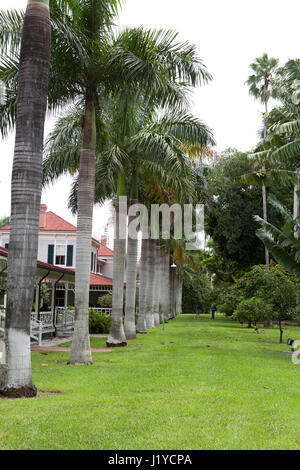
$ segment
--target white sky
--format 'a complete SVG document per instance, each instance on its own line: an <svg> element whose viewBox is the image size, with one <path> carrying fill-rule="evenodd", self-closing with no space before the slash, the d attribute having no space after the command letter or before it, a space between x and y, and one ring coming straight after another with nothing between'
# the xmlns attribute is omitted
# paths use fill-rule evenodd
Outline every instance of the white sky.
<svg viewBox="0 0 300 470"><path fill-rule="evenodd" d="M194 99L193 112L214 130L218 151L230 147L236 147L242 150L250 150L257 142L257 131L260 125L260 105L249 97L247 88L244 83L248 75L248 65L265 51L271 56L279 58L282 64L290 58L299 57L299 27L300 5L299 0L243 0L184 0L126 0L118 23L122 26L144 26L154 28L169 28L179 31L181 40L190 40L196 44L201 57L214 78L212 83L195 92ZM0 217L10 213L10 182L14 141L12 136L4 141L0 141L1 168L0 177ZM70 178L62 178L43 193L42 202L47 204L48 208L71 222L75 222L67 208L67 201L70 184ZM108 214L107 208L94 208L94 234L99 235L105 225ZM0 8L26 8L26 0L0 0ZM46 127L46 133L49 128L49 123Z"/></svg>

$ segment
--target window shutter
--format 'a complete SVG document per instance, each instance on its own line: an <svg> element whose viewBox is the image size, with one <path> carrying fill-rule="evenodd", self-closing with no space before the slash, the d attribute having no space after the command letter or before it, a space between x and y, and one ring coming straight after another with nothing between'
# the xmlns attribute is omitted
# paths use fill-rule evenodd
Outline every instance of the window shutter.
<svg viewBox="0 0 300 470"><path fill-rule="evenodd" d="M93 252L91 252L91 273L93 270Z"/></svg>
<svg viewBox="0 0 300 470"><path fill-rule="evenodd" d="M66 265L71 267L72 265L73 267L73 245L68 245L67 248L67 261Z"/></svg>
<svg viewBox="0 0 300 470"><path fill-rule="evenodd" d="M54 258L54 245L48 245L48 264L53 264Z"/></svg>

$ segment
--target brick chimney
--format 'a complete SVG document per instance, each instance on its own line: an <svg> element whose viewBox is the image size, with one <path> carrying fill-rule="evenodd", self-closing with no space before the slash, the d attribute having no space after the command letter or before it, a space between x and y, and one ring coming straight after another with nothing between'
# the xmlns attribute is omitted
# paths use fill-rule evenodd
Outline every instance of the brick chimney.
<svg viewBox="0 0 300 470"><path fill-rule="evenodd" d="M107 246L107 237L106 235L102 235L101 238L101 244L105 246Z"/></svg>
<svg viewBox="0 0 300 470"><path fill-rule="evenodd" d="M39 224L40 228L42 228L46 227L46 219L47 205L45 204L41 204L40 207L40 215Z"/></svg>

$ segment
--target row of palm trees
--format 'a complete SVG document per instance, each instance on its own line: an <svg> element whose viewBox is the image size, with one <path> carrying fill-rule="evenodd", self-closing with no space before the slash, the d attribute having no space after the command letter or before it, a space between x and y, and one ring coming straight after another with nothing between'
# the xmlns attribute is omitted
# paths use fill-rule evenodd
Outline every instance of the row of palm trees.
<svg viewBox="0 0 300 470"><path fill-rule="evenodd" d="M69 203L77 214L77 233L75 291L75 326L69 364L88 364L92 362L88 330L88 303L93 209L94 203L115 198L116 232L114 251L114 275L112 326L108 339L108 345L125 345L127 339L135 336L135 301L137 265L137 240L128 239L127 260L126 266L126 240L119 237L119 206L121 197L127 197L132 205L136 200L149 204L159 196L163 201L192 202L195 195L193 187L194 169L186 154L187 147L202 153L213 141L211 131L188 111L190 88L209 81L211 77L200 59L193 44L178 41L177 34L171 31L157 31L135 28L116 33L112 25L120 3L116 0L50 0L50 22L48 3L44 2L30 2L25 13L13 11L0 13L0 50L3 56L0 66L0 78L6 85L6 102L0 106L0 127L3 135L16 126L17 137L12 182L12 209L8 280L6 329L7 367L0 386L3 394L33 396L36 392L31 378L29 334L38 230L38 217L42 180L42 150L44 119L47 103L49 112L64 109L45 145L44 184L67 172L75 176ZM157 324L160 308L165 319L180 309L180 301L170 294L170 265L167 254L163 255L154 240L143 241L140 271L140 300L137 331L142 333ZM44 19L45 37L39 39L38 46L42 56L36 53L33 36L41 31L31 22L29 37L25 27L32 10L37 20ZM125 323L123 327L123 289L125 266L127 271ZM26 96L21 93L23 86L36 105L31 109L25 108ZM180 293L180 280L173 274L171 285ZM31 146L34 150L30 162L26 155ZM41 89L36 89L36 83L40 83ZM20 161L27 167L18 167Z"/></svg>

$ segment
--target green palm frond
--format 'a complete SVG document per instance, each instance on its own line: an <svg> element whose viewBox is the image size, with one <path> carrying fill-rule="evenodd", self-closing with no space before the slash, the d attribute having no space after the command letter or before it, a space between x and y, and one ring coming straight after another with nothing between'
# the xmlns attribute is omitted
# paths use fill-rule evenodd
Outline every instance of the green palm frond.
<svg viewBox="0 0 300 470"><path fill-rule="evenodd" d="M293 254L289 254L286 249L279 244L275 242L267 231L261 229L256 232L259 239L263 242L266 247L272 254L278 263L285 267L286 270L291 274L298 276L300 275L300 263L295 260Z"/></svg>
<svg viewBox="0 0 300 470"><path fill-rule="evenodd" d="M245 174L241 176L241 183L248 185L260 185L264 184L270 187L275 185L273 184L280 184L284 186L288 186L292 187L297 181L297 174L293 171L280 169L276 168L270 169L263 169L255 171Z"/></svg>
<svg viewBox="0 0 300 470"><path fill-rule="evenodd" d="M300 158L300 138L286 144L270 153L268 158L271 163L274 163L279 161L285 163L287 163L292 159Z"/></svg>
<svg viewBox="0 0 300 470"><path fill-rule="evenodd" d="M290 134L296 134L296 135L300 133L300 119L297 120L286 122L282 124L274 124L276 125L272 126L271 131L273 131L276 133L281 134L285 133Z"/></svg>
<svg viewBox="0 0 300 470"><path fill-rule="evenodd" d="M10 52L14 53L19 51L21 40L22 26L23 28L24 12L21 10L12 9L5 11L0 11L0 55L6 54Z"/></svg>

